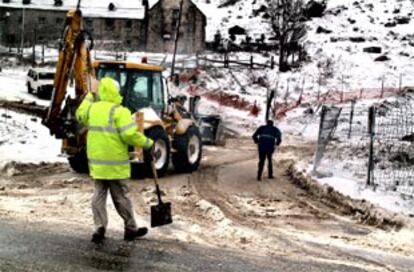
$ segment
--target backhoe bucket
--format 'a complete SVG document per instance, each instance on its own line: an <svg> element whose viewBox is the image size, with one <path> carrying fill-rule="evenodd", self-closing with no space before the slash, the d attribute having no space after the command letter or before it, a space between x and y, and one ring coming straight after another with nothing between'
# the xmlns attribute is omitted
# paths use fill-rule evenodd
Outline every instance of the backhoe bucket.
<svg viewBox="0 0 414 272"><path fill-rule="evenodd" d="M214 144L212 145L218 144L221 135L221 119L219 115L207 115L199 113L197 107L200 100L200 96L190 97L189 106L189 110L192 115L196 119L197 125L199 128L203 143L208 144Z"/></svg>
<svg viewBox="0 0 414 272"><path fill-rule="evenodd" d="M211 144L215 145L218 141L220 136L220 128L221 120L220 116L216 115L197 115L196 118L199 128L203 143L207 144Z"/></svg>

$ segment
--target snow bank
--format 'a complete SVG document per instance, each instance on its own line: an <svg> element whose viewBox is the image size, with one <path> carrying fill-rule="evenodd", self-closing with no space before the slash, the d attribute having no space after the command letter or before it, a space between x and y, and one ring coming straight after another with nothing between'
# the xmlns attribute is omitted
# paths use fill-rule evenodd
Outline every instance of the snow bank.
<svg viewBox="0 0 414 272"><path fill-rule="evenodd" d="M41 120L38 118L23 114L17 113L3 109L0 109L0 168L4 167L7 163L12 161L37 163L42 162L58 162L65 161L65 159L59 156L60 152L61 143L62 142L49 135L48 129L41 124Z"/></svg>

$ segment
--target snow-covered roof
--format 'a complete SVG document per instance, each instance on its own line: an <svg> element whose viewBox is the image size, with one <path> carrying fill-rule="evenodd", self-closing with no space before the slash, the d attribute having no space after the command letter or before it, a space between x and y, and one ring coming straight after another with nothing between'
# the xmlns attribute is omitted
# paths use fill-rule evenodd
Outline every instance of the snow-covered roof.
<svg viewBox="0 0 414 272"><path fill-rule="evenodd" d="M195 0L197 1L190 0L190 2L196 6L204 15L205 13L206 12L202 10L205 9L205 5L200 5L199 0ZM160 0L148 0L149 9L150 9L157 4Z"/></svg>
<svg viewBox="0 0 414 272"><path fill-rule="evenodd" d="M141 1L137 0L133 1L129 0L117 0L113 1L107 0L83 0L81 3L81 9L85 17L121 18L140 19L145 19L145 9ZM76 8L78 0L63 0L63 6L54 6L55 0L32 0L30 4L24 5L22 0L12 0L8 3L0 2L0 7L33 9L56 10L67 10ZM108 7L112 2L115 6L115 10L110 11Z"/></svg>

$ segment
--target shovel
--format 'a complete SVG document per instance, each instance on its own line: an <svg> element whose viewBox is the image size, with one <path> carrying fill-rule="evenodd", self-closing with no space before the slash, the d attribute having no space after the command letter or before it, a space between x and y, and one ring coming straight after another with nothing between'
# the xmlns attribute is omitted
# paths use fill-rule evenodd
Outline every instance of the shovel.
<svg viewBox="0 0 414 272"><path fill-rule="evenodd" d="M152 159L151 162L151 166L153 174L155 186L156 186L156 192L158 200L158 204L150 207L151 209L151 226L152 228L165 225L170 224L174 221L172 221L171 207L171 203L167 202L164 203L161 198L161 194L158 183L158 177L157 172L155 166L154 159Z"/></svg>

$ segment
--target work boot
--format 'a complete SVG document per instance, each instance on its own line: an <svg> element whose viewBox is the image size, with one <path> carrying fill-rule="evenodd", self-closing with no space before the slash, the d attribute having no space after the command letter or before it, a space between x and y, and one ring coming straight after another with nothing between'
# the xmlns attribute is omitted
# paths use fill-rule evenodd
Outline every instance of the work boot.
<svg viewBox="0 0 414 272"><path fill-rule="evenodd" d="M147 234L148 230L146 227L142 227L135 230L125 229L124 238L125 241L132 241L138 238L142 237Z"/></svg>
<svg viewBox="0 0 414 272"><path fill-rule="evenodd" d="M271 175L267 178L270 179L274 179L274 177L275 176Z"/></svg>
<svg viewBox="0 0 414 272"><path fill-rule="evenodd" d="M100 227L93 233L92 237L91 242L96 243L102 243L105 237L105 229L104 227Z"/></svg>

